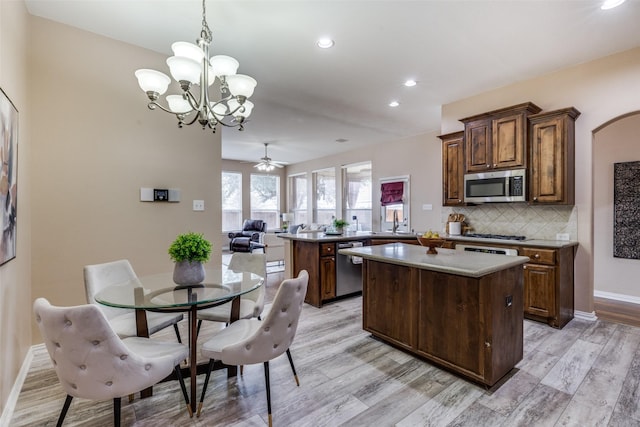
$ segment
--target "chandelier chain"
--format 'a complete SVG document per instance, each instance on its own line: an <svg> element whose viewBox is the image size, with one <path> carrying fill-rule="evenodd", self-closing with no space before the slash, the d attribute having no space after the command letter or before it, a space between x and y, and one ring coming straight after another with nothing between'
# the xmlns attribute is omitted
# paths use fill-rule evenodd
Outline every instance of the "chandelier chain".
<svg viewBox="0 0 640 427"><path fill-rule="evenodd" d="M210 29L206 20L206 0L202 0L202 27L201 36L207 43L211 43L212 39L212 32Z"/></svg>

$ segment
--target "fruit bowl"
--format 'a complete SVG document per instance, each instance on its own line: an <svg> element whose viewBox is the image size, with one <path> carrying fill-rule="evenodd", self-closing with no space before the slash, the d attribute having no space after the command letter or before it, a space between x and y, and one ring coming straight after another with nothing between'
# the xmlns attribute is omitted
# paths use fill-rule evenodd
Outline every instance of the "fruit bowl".
<svg viewBox="0 0 640 427"><path fill-rule="evenodd" d="M440 238L426 238L421 236L417 236L417 238L419 242L422 246L424 246L428 247L428 251L425 253L430 254L436 254L438 253L436 249L438 247L442 247L443 243L444 245L445 240Z"/></svg>

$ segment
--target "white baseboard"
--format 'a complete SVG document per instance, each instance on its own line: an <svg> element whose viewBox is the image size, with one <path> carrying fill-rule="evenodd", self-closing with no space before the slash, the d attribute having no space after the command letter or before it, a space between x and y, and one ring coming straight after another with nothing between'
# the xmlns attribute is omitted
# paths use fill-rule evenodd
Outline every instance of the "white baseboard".
<svg viewBox="0 0 640 427"><path fill-rule="evenodd" d="M608 299L625 302L635 304L640 304L640 297L608 292L602 291L594 291L594 296L599 298Z"/></svg>
<svg viewBox="0 0 640 427"><path fill-rule="evenodd" d="M575 310L574 311L574 317L578 319L594 322L598 320L595 311L590 312L586 312Z"/></svg>
<svg viewBox="0 0 640 427"><path fill-rule="evenodd" d="M0 427L8 427L12 418L19 395L32 363L34 355L34 346L31 346L26 355L20 370L12 388L0 417Z"/></svg>

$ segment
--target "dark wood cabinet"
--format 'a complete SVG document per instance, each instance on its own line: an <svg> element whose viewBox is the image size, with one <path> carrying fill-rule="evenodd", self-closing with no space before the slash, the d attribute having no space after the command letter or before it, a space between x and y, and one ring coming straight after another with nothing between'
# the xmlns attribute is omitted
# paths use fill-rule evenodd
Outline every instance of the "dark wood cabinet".
<svg viewBox="0 0 640 427"><path fill-rule="evenodd" d="M523 296L522 292L523 280L522 266L517 266L478 278L466 277L365 259L363 273L363 325L365 330L382 339L475 381L491 386L510 371L522 359L523 351Z"/></svg>
<svg viewBox="0 0 640 427"><path fill-rule="evenodd" d="M531 164L529 181L530 195L529 199L531 204L564 204L573 205L575 201L575 121L580 114L575 108L571 107L565 109L533 115L529 117L531 130L530 141L531 146L530 150Z"/></svg>
<svg viewBox="0 0 640 427"><path fill-rule="evenodd" d="M528 116L540 112L540 108L532 103L528 102L462 119L465 126L464 134L465 154L465 173L505 169L525 168L527 164L527 158Z"/></svg>
<svg viewBox="0 0 640 427"><path fill-rule="evenodd" d="M524 313L526 318L545 322L551 326L558 328L564 327L574 316L574 266L575 246L557 249L548 249L529 247L521 248L518 254L529 257L531 261L523 266L524 272Z"/></svg>
<svg viewBox="0 0 640 427"><path fill-rule="evenodd" d="M322 300L332 299L336 297L336 263L335 254L330 256L322 256L320 259L320 272L321 292Z"/></svg>
<svg viewBox="0 0 640 427"><path fill-rule="evenodd" d="M442 166L443 178L443 206L457 206L464 205L464 172L465 168L464 143L464 131L461 131L439 136L442 141L442 154L443 162Z"/></svg>

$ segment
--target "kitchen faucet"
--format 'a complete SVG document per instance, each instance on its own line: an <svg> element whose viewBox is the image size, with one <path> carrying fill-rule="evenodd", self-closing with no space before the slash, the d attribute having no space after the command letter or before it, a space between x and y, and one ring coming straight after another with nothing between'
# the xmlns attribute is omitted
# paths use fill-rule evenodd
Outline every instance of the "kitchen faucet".
<svg viewBox="0 0 640 427"><path fill-rule="evenodd" d="M398 231L399 225L397 213L397 210L394 210L393 213L393 225L392 232L394 233Z"/></svg>

